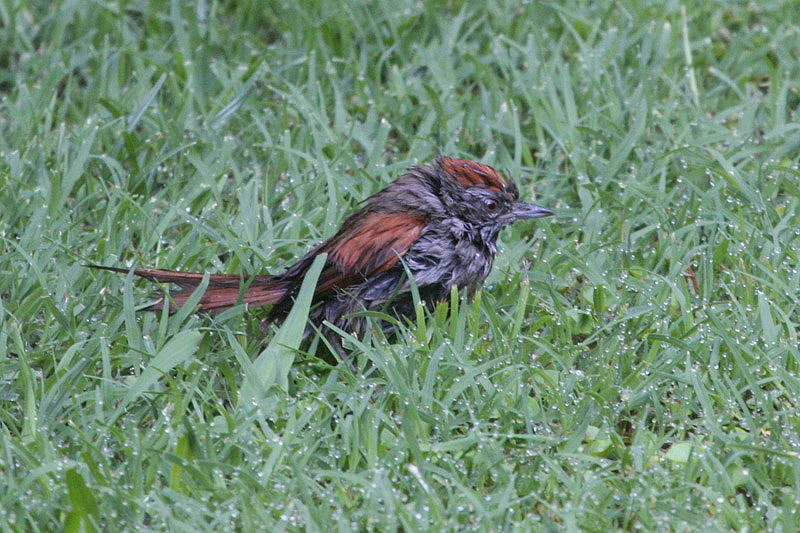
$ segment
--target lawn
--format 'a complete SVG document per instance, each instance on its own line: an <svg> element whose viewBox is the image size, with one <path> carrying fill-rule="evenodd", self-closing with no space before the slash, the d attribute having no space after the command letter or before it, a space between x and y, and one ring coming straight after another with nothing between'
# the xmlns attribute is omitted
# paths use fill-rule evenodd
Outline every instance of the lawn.
<svg viewBox="0 0 800 533"><path fill-rule="evenodd" d="M569 0L565 2L218 2L11 0L0 5L0 526L5 530L340 531L800 530L800 4L795 0L651 2ZM277 272L334 231L345 215L412 165L431 161L437 153L476 159L515 177L523 198L557 210L557 217L519 223L502 232L493 273L473 300L460 294L387 337L348 338L356 372L298 346L309 299L302 293L286 327L259 328L268 310L237 308L214 316L137 312L160 293L159 287L83 267L89 263L229 273Z"/></svg>

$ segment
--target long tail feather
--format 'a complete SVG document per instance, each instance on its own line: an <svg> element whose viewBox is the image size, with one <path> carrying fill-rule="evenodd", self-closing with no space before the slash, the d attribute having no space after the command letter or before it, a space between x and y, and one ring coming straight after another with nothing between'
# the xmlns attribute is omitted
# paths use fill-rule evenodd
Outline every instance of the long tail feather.
<svg viewBox="0 0 800 533"><path fill-rule="evenodd" d="M260 275L250 279L244 279L237 275L215 274L209 276L208 287L198 303L197 311L221 311L242 303L254 306L260 306L277 303L288 293L286 285L267 275ZM169 298L174 303L170 305L173 309L182 307L202 281L204 274L181 272L157 269L135 269L133 274L154 282L178 284L182 289L178 291L170 291ZM86 265L92 268L126 274L129 270L124 268L95 265ZM163 299L145 309L153 311L163 309L165 302Z"/></svg>

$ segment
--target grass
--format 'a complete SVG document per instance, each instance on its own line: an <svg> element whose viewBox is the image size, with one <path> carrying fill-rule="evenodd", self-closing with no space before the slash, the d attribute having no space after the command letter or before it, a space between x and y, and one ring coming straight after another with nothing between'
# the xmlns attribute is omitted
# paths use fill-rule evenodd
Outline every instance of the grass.
<svg viewBox="0 0 800 533"><path fill-rule="evenodd" d="M507 2L237 2L58 1L49 5L19 1L0 4L0 369L0 522L4 530L497 530L796 531L800 528L800 389L798 341L800 269L800 17L796 2ZM290 348L302 328L303 310L279 333L258 331L265 312L236 310L212 317L135 312L154 293L129 278L87 270L86 263L223 272L276 272L333 231L346 213L414 163L429 161L437 153L476 158L515 176L524 197L558 210L556 218L519 224L501 234L501 252L484 290L472 302L458 296L391 338L352 339L356 374Z"/></svg>

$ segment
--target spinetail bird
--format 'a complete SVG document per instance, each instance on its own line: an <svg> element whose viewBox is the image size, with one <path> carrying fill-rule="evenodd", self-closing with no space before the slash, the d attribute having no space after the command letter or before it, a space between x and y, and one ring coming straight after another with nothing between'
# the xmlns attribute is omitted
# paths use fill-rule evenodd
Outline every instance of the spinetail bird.
<svg viewBox="0 0 800 533"><path fill-rule="evenodd" d="M489 166L469 160L440 156L431 164L413 167L391 184L365 201L363 207L349 216L335 235L315 247L282 274L258 275L245 280L239 275L211 274L207 287L195 311L221 311L242 303L252 306L271 306L267 321L281 320L287 315L307 271L318 254L327 253L327 258L317 282L310 317L311 322L321 328L339 353L343 354L340 338L322 325L325 321L359 336L365 331L365 317L351 315L365 310L386 311L398 317L413 317L415 313L407 270L413 277L422 300L428 304L448 299L452 287L464 288L471 294L480 286L490 272L497 249L496 242L500 230L515 221L554 215L553 210L520 201L516 184ZM168 304L173 311L182 306L201 282L204 274L144 268L134 270L135 275L156 282L176 284L181 288L146 309L159 310ZM92 267L126 274L129 269L101 266Z"/></svg>

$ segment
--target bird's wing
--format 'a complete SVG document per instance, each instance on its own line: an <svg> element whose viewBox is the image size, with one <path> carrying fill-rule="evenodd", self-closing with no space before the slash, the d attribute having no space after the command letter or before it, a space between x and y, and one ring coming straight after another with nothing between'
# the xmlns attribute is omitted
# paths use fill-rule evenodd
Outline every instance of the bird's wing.
<svg viewBox="0 0 800 533"><path fill-rule="evenodd" d="M425 225L425 218L404 213L375 213L365 214L357 213L345 222L338 233L309 252L284 273L275 277L298 286L317 254L328 253L328 258L318 280L315 295L316 300L323 299L336 289L349 287L387 270L398 263L400 259L411 247L421 233ZM287 298L274 310L274 314L279 314L291 306L291 294L287 294Z"/></svg>
<svg viewBox="0 0 800 533"><path fill-rule="evenodd" d="M318 281L316 295L320 297L337 288L343 288L362 281L385 271L396 265L417 239L425 226L425 218L404 213L374 213L359 217L350 224L345 223L343 231L321 245L317 253L328 252L328 259Z"/></svg>
<svg viewBox="0 0 800 533"><path fill-rule="evenodd" d="M329 254L318 279L315 294L315 301L323 300L339 289L345 289L388 270L399 262L420 236L426 223L424 217L402 213L356 213L344 222L339 232L310 251L285 272L275 276L275 280L292 286L270 311L269 321L287 314L293 303L293 298L315 257L323 252Z"/></svg>

